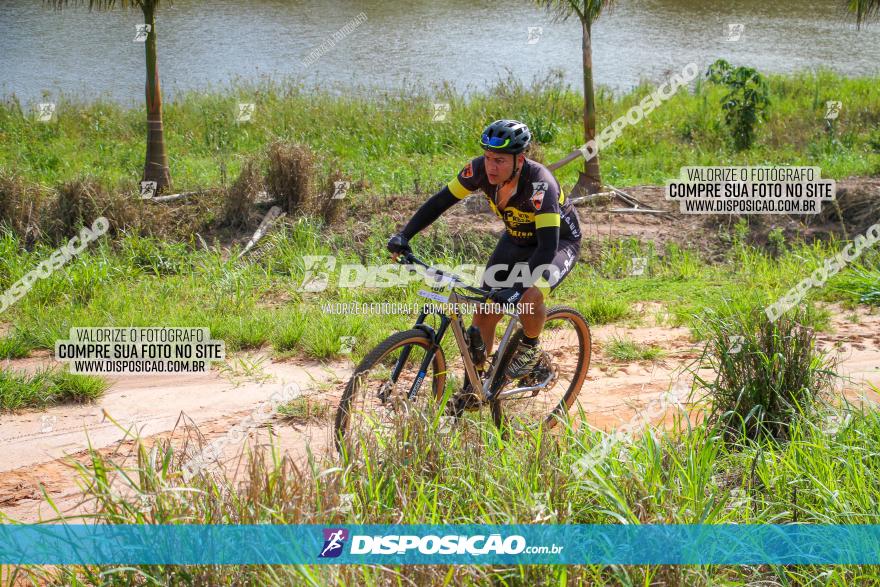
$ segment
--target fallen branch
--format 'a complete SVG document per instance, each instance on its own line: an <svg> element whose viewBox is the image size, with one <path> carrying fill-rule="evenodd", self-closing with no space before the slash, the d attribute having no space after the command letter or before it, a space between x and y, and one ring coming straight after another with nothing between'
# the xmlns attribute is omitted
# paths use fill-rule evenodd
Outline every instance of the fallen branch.
<svg viewBox="0 0 880 587"><path fill-rule="evenodd" d="M200 192L185 192L181 193L162 196L158 196L149 198L141 198L149 201L157 203L163 203L175 201L183 199L199 193Z"/></svg>
<svg viewBox="0 0 880 587"><path fill-rule="evenodd" d="M574 205L582 204L601 197L617 197L632 208L619 208L611 209L610 212L617 213L641 213L660 214L672 218L672 216L668 211L645 208L643 203L628 194L609 184L605 184L610 188L611 192L602 192L590 195L572 198L570 202ZM549 170L554 171L570 163L583 156L583 152L579 149L572 152L564 158L553 163L547 166Z"/></svg>
<svg viewBox="0 0 880 587"><path fill-rule="evenodd" d="M632 196L615 187L608 184L608 186L617 197L634 208L640 208L644 207L644 204Z"/></svg>
<svg viewBox="0 0 880 587"><path fill-rule="evenodd" d="M271 228L278 219L283 217L287 214L281 211L279 207L274 206L269 212L267 216L257 229L242 251L239 254L235 259L239 259L253 249L256 244Z"/></svg>
<svg viewBox="0 0 880 587"><path fill-rule="evenodd" d="M651 213L658 214L669 215L669 211L643 208L616 208L608 210L611 212L618 213Z"/></svg>
<svg viewBox="0 0 880 587"><path fill-rule="evenodd" d="M595 194L575 197L570 199L571 204L574 205L582 204L593 200L595 199L613 197L613 192L601 192Z"/></svg>
<svg viewBox="0 0 880 587"><path fill-rule="evenodd" d="M554 171L570 163L583 156L583 152L579 149L573 151L568 155L562 159L551 164L546 167L551 171Z"/></svg>

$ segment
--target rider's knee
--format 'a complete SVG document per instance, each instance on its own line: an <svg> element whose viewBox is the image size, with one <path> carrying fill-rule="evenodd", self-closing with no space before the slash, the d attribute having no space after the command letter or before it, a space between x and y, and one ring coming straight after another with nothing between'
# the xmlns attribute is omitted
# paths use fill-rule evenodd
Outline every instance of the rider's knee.
<svg viewBox="0 0 880 587"><path fill-rule="evenodd" d="M525 291L521 299L520 304L524 306L523 311L526 313L531 313L531 310L540 308L544 302L544 296L541 290L537 287L531 287Z"/></svg>

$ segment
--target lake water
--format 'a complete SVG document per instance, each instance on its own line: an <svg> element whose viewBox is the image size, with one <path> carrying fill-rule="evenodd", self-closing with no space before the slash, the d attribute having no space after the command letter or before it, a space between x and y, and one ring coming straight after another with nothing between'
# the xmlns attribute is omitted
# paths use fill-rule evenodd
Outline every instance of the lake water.
<svg viewBox="0 0 880 587"><path fill-rule="evenodd" d="M510 72L527 83L552 68L561 68L572 86L581 88L580 26L576 19L557 23L549 14L526 1L451 0L443 3L424 0L322 2L311 0L179 0L160 9L157 25L160 73L166 100L183 90L228 84L234 78L286 77L341 89L366 86L384 88L449 81L462 91L482 88ZM788 72L825 66L846 75L880 75L880 22L857 31L851 17L835 2L811 0L706 0L623 0L594 27L595 81L624 92L644 78L656 81L694 60L703 67L720 57L768 72ZM91 14L83 7L58 13L44 7L39 0L1 0L0 5L0 97L14 93L25 102L41 101L62 92L83 97L105 96L123 103L141 103L144 83L144 47L133 40L141 12L120 10ZM333 34L350 22L354 30L335 42ZM321 53L312 63L305 58L315 50Z"/></svg>

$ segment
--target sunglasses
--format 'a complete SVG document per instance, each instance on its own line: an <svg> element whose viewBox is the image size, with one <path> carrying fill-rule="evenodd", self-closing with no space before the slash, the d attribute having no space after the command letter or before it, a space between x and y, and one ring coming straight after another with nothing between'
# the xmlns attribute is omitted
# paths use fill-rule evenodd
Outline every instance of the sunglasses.
<svg viewBox="0 0 880 587"><path fill-rule="evenodd" d="M483 134L481 138L481 145L485 147L500 148L504 148L509 144L510 140L509 138L503 139L500 137L492 137L490 138L487 134Z"/></svg>

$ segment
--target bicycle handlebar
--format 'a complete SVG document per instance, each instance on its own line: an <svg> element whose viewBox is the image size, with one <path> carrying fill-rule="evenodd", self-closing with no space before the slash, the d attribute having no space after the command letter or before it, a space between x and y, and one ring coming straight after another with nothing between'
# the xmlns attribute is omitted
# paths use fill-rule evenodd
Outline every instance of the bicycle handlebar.
<svg viewBox="0 0 880 587"><path fill-rule="evenodd" d="M403 264L419 265L432 272L436 275L446 277L450 279L454 282L454 286L460 287L481 296L481 298L473 301L483 301L490 296L491 290L486 290L468 285L459 277L453 274L444 272L417 258L414 254L410 252L398 257L404 259Z"/></svg>

